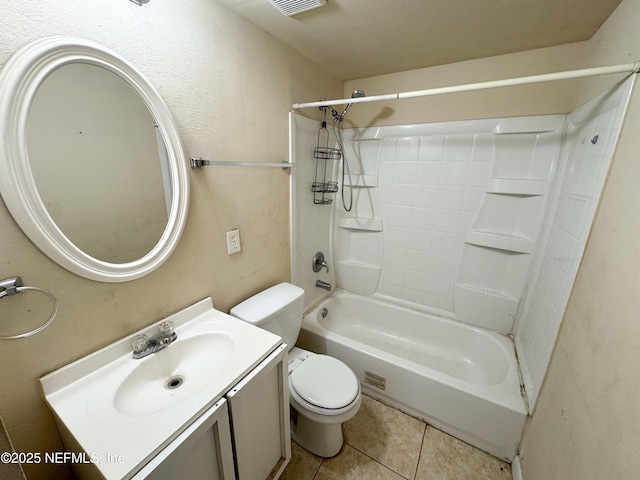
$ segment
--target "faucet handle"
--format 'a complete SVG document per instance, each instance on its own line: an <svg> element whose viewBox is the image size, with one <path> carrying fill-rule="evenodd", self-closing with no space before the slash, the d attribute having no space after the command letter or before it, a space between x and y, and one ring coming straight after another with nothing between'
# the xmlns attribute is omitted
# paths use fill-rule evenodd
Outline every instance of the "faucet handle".
<svg viewBox="0 0 640 480"><path fill-rule="evenodd" d="M172 335L174 331L174 326L173 322L169 321L163 321L159 326L160 332L164 335Z"/></svg>
<svg viewBox="0 0 640 480"><path fill-rule="evenodd" d="M317 252L313 258L313 260L312 267L314 272L320 272L320 271L323 267L327 270L327 274L329 271L329 267L325 260L324 254L321 252Z"/></svg>
<svg viewBox="0 0 640 480"><path fill-rule="evenodd" d="M132 343L134 352L141 352L145 350L145 349L148 345L148 338L146 334L139 334L134 337Z"/></svg>

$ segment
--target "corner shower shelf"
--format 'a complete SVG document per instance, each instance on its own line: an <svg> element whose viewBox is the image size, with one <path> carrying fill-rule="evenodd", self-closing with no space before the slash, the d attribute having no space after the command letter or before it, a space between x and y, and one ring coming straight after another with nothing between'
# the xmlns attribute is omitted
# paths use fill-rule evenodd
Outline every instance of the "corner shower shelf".
<svg viewBox="0 0 640 480"><path fill-rule="evenodd" d="M382 219L376 218L343 217L338 220L338 226L345 229L360 230L375 232L379 232L383 231Z"/></svg>
<svg viewBox="0 0 640 480"><path fill-rule="evenodd" d="M490 180L487 188L486 193L525 196L543 196L548 192L549 182L545 180L529 179L519 179L495 178Z"/></svg>
<svg viewBox="0 0 640 480"><path fill-rule="evenodd" d="M455 312L459 319L463 321L467 319L474 319L474 324L479 325L492 325L493 329L503 333L510 333L511 331L513 318L516 312L519 300L503 292L475 285L456 283L454 285Z"/></svg>
<svg viewBox="0 0 640 480"><path fill-rule="evenodd" d="M484 287L472 285L468 284L456 283L454 288L458 288L466 290L472 293L487 296L505 301L506 302L517 302L519 300L511 296L504 292Z"/></svg>
<svg viewBox="0 0 640 480"><path fill-rule="evenodd" d="M376 290L381 270L381 265L377 265L351 260L343 260L336 262L336 268L338 283L349 290L362 295L372 295Z"/></svg>
<svg viewBox="0 0 640 480"><path fill-rule="evenodd" d="M561 130L564 125L564 120L562 116L555 116L555 119L548 116L542 116L538 118L532 117L523 118L517 117L504 119L492 130L495 135L525 134L535 135L543 133L556 132Z"/></svg>
<svg viewBox="0 0 640 480"><path fill-rule="evenodd" d="M369 174L361 174L357 175L352 175L352 186L355 188L372 188L378 186L378 176Z"/></svg>
<svg viewBox="0 0 640 480"><path fill-rule="evenodd" d="M465 243L483 247L491 248L525 254L532 254L535 248L535 242L531 239L509 233L477 230L470 230L465 237Z"/></svg>

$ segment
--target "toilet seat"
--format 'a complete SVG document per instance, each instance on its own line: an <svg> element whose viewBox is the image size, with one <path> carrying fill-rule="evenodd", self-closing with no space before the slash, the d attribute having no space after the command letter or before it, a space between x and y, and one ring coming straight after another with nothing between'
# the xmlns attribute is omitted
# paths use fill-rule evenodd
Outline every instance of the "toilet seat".
<svg viewBox="0 0 640 480"><path fill-rule="evenodd" d="M330 356L318 354L310 356L303 361L289 376L290 394L297 402L314 412L325 415L339 415L350 409L353 403L358 397L360 393L360 385L354 373L344 363Z"/></svg>

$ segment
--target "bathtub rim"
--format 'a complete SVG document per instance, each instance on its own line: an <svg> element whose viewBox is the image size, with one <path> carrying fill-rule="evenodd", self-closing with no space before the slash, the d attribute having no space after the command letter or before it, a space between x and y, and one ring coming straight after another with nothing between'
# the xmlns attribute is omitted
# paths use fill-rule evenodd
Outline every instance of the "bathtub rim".
<svg viewBox="0 0 640 480"><path fill-rule="evenodd" d="M305 312L302 323L302 329L331 341L343 344L348 344L380 360L389 361L389 357L393 357L395 364L404 369L411 370L447 385L454 389L501 406L515 412L528 414L526 399L523 393L522 379L518 366L516 353L514 344L511 338L493 331L454 320L454 319L441 317L426 312L376 298L364 296L340 289L336 289L331 295L326 296ZM503 351L507 357L508 362L508 371L503 382L490 385L485 385L468 382L450 375L371 346L327 329L316 320L321 311L334 297L353 297L357 299L386 305L401 311L405 310L412 313L417 313L431 318L435 321L451 323L457 328L469 329L481 335L490 337Z"/></svg>
<svg viewBox="0 0 640 480"><path fill-rule="evenodd" d="M328 316L315 314L314 318L324 329L393 354L472 384L490 386L499 384L505 381L510 373L510 363L509 359L512 355L512 347L509 340L476 328L468 328L467 325L382 302L370 301L357 296L345 295L337 295L323 304L322 312L328 307ZM381 341L389 344L389 348L374 341L378 336ZM393 347L397 341L397 348ZM411 358L417 354L418 358Z"/></svg>

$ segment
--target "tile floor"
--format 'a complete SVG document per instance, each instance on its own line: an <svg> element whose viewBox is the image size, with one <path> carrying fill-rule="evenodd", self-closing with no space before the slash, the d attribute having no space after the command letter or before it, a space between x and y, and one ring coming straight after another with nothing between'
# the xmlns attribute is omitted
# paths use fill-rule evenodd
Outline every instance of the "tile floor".
<svg viewBox="0 0 640 480"><path fill-rule="evenodd" d="M327 460L311 454L292 442L292 459L280 478L284 480L441 480L512 480L510 465L503 462L410 416L363 395L363 402L357 415L344 425L345 444L338 455Z"/></svg>

